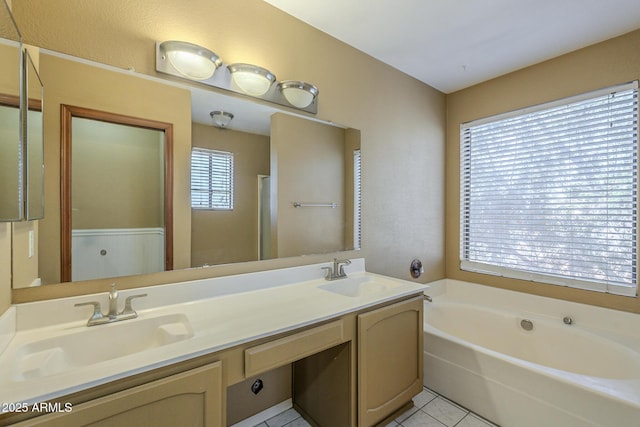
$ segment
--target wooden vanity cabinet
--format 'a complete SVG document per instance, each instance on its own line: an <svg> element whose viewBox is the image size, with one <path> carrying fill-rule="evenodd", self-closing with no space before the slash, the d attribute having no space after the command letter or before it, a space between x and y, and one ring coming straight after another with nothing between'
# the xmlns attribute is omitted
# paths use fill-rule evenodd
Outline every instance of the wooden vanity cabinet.
<svg viewBox="0 0 640 427"><path fill-rule="evenodd" d="M74 403L71 411L43 415L29 414L32 418L13 418L21 426L153 426L176 425L227 427L227 387L282 366L292 364L292 396L296 409L314 425L325 427L369 427L384 421L406 405L422 390L423 300L421 295L360 312L350 313L318 325L311 325L302 329L265 338L163 368L151 373L124 379L61 398Z"/></svg>
<svg viewBox="0 0 640 427"><path fill-rule="evenodd" d="M409 402L416 395L422 391L423 371L423 298L420 296L358 315L358 426L372 426L384 420Z"/></svg>
<svg viewBox="0 0 640 427"><path fill-rule="evenodd" d="M223 420L222 399L222 372L221 361L193 369L74 406L70 412L45 415L17 424L21 426L44 426L48 427L87 426L115 427L130 426L187 426L222 427Z"/></svg>

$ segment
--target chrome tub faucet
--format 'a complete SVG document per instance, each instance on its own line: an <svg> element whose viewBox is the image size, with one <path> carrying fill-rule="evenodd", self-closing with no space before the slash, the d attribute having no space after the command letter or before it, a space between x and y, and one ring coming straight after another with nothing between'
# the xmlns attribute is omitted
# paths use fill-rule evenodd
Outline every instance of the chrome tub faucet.
<svg viewBox="0 0 640 427"><path fill-rule="evenodd" d="M87 326L92 326L115 322L135 318L137 317L137 311L133 310L131 301L135 298L146 297L148 294L139 294L130 296L126 298L124 307L122 311L118 313L118 301L119 295L115 284L111 284L111 289L108 295L109 301L109 309L106 315L102 313L100 302L96 301L75 304L75 307L93 305L93 312L87 323Z"/></svg>

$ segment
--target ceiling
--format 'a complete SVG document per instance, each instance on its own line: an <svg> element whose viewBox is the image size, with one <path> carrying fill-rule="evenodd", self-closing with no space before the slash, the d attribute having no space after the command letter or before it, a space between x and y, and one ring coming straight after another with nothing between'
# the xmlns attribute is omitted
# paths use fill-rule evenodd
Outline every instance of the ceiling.
<svg viewBox="0 0 640 427"><path fill-rule="evenodd" d="M220 110L232 113L234 116L228 127L229 129L238 130L254 134L264 135L268 136L270 133L270 116L281 110L277 108L266 104L249 101L245 98L213 91L207 89L188 86L191 92L192 118L192 122L208 125L212 125L213 121L210 115L211 111Z"/></svg>
<svg viewBox="0 0 640 427"><path fill-rule="evenodd" d="M640 0L303 0L264 0L283 11L445 93L450 93L563 54L640 28Z"/></svg>

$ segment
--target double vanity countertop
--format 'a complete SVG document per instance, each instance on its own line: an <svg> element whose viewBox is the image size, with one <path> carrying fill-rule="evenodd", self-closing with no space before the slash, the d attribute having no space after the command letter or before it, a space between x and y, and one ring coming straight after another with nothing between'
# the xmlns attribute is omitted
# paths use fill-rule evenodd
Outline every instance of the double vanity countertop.
<svg viewBox="0 0 640 427"><path fill-rule="evenodd" d="M99 301L104 310L107 305L107 293L14 305L0 319L0 404L34 404L140 373L317 323L403 297L418 294L426 289L425 285L365 272L364 259L355 259L345 270L348 278L329 281L323 279L326 263L230 276L120 291L120 310L126 297L145 292L147 296L133 301L138 318L88 328L86 324L93 307L75 307L79 303Z"/></svg>

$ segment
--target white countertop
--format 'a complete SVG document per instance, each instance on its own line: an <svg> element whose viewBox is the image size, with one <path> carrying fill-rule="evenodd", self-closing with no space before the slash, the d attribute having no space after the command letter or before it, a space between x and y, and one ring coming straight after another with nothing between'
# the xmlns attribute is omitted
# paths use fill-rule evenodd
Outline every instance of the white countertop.
<svg viewBox="0 0 640 427"><path fill-rule="evenodd" d="M350 278L344 284L366 280L375 281L379 289L356 296L345 296L322 288L329 284L340 287L340 280L331 282L322 279L327 263L159 286L121 292L121 309L125 296L148 292L148 297L134 300L134 307L138 312L139 318L87 328L86 323L92 308L73 306L79 302L100 300L105 311L107 293L16 305L0 318L0 404L23 402L33 404L139 373L316 323L422 291L428 286L364 272L364 260L353 260L352 265L345 268ZM100 338L100 346L82 350L87 355L71 369L57 372L27 375L25 366L43 364L37 358L29 362L25 355L42 342L64 342L65 338L88 332ZM143 324L166 318L186 319L191 337L183 340L112 358L104 356L109 351L136 344L128 342L127 331ZM46 357L62 357L48 350Z"/></svg>

